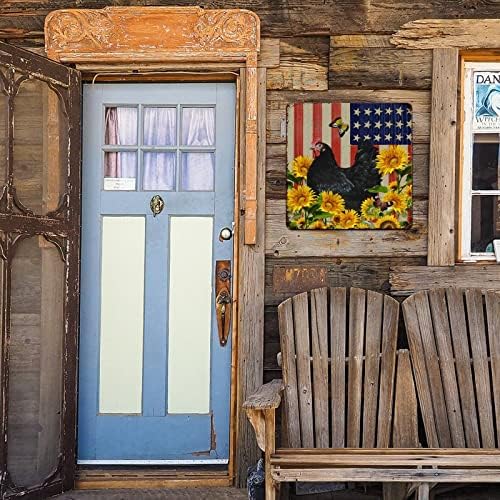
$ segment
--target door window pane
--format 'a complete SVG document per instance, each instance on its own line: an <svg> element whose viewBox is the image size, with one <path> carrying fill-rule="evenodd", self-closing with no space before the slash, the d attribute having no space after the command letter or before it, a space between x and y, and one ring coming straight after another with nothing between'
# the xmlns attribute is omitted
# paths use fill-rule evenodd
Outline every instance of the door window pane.
<svg viewBox="0 0 500 500"><path fill-rule="evenodd" d="M8 469L14 483L20 487L37 485L56 469L59 460L60 448L62 404L64 311L64 290L65 266L57 248L42 237L35 236L19 242L12 263L11 330L8 342L9 349L8 424Z"/></svg>
<svg viewBox="0 0 500 500"><path fill-rule="evenodd" d="M191 152L182 154L181 189L185 191L212 191L214 188L215 154L210 152Z"/></svg>
<svg viewBox="0 0 500 500"><path fill-rule="evenodd" d="M104 155L104 190L136 190L137 166L137 152L106 152Z"/></svg>
<svg viewBox="0 0 500 500"><path fill-rule="evenodd" d="M182 144L185 146L213 146L215 143L215 110L212 106L211 108L182 108Z"/></svg>
<svg viewBox="0 0 500 500"><path fill-rule="evenodd" d="M494 252L492 240L500 238L500 196L472 196L471 231L471 251L475 253L477 252L482 253L486 252L490 253Z"/></svg>
<svg viewBox="0 0 500 500"><path fill-rule="evenodd" d="M176 152L163 152L159 153L153 152L143 152L143 190L175 190L175 178L176 156Z"/></svg>
<svg viewBox="0 0 500 500"><path fill-rule="evenodd" d="M143 217L109 217L103 217L102 234L101 317L100 348L99 413L125 413L140 414L142 410L143 328L144 302L145 229L145 221Z"/></svg>
<svg viewBox="0 0 500 500"><path fill-rule="evenodd" d="M137 116L138 110L134 107L107 107L105 110L105 145L137 145L137 126L138 120Z"/></svg>
<svg viewBox="0 0 500 500"><path fill-rule="evenodd" d="M500 164L499 157L500 159L500 134L475 134L473 149L473 190L497 190L499 185L498 179L500 172L499 168Z"/></svg>
<svg viewBox="0 0 500 500"><path fill-rule="evenodd" d="M160 107L146 107L144 110L144 133L143 144L149 146L176 146L176 108Z"/></svg>

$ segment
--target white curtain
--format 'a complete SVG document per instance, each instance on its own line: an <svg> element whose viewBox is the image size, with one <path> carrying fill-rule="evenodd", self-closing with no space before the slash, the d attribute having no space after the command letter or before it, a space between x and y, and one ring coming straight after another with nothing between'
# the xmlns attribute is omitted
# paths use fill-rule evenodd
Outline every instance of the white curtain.
<svg viewBox="0 0 500 500"><path fill-rule="evenodd" d="M137 144L137 108L116 107L106 108L105 119L105 143L108 145L133 145ZM104 173L105 177L123 178L136 178L137 157L135 152L119 152L117 153L105 153Z"/></svg>
<svg viewBox="0 0 500 500"><path fill-rule="evenodd" d="M215 142L215 108L183 108L182 133L182 144L188 146L212 146ZM215 154L207 152L194 152L190 153L183 153L181 180L183 190L200 190L205 191L214 189Z"/></svg>
<svg viewBox="0 0 500 500"><path fill-rule="evenodd" d="M144 152L143 157L143 190L171 190L175 189L175 176L176 152ZM144 108L144 137L143 144L149 146L176 146L176 108Z"/></svg>
<svg viewBox="0 0 500 500"><path fill-rule="evenodd" d="M153 146L164 147L177 145L176 108L160 107L145 107L144 111L143 146ZM182 152L181 171L181 189L191 191L209 191L214 189L215 153L203 152ZM182 108L182 146L215 146L215 108ZM144 190L175 190L176 152L153 152L143 151L143 181L142 185ZM137 108L114 107L106 109L106 118L105 140L107 145L137 145ZM136 177L137 157L135 152L114 152L105 154L105 177Z"/></svg>

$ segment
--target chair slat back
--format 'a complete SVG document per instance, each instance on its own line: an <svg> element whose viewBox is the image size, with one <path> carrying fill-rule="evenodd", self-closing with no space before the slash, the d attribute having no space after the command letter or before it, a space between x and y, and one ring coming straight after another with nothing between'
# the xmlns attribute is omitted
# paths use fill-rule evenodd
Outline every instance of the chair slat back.
<svg viewBox="0 0 500 500"><path fill-rule="evenodd" d="M321 288L297 295L281 303L278 308L282 359L283 377L285 388L284 406L286 413L285 423L288 447L389 447L392 423L397 334L399 305L397 301L380 293L354 288Z"/></svg>
<svg viewBox="0 0 500 500"><path fill-rule="evenodd" d="M403 310L416 386L429 447L450 447L493 448L498 447L500 416L500 295L497 291L484 293L479 289L440 288L417 292L403 302Z"/></svg>

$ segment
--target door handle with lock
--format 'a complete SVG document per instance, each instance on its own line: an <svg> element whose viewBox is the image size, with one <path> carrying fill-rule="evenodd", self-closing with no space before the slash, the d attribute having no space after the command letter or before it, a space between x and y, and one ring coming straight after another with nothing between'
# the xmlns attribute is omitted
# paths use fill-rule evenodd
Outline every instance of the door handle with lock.
<svg viewBox="0 0 500 500"><path fill-rule="evenodd" d="M229 335L231 322L230 323L232 306L231 289L231 260L218 260L216 263L216 295L215 304L217 324L220 345L224 347L227 343Z"/></svg>

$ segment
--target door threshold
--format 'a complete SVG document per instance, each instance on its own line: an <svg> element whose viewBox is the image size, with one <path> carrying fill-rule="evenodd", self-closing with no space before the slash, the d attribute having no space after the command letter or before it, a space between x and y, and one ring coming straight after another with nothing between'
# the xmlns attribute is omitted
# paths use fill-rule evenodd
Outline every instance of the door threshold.
<svg viewBox="0 0 500 500"><path fill-rule="evenodd" d="M151 465L155 466L159 465L174 466L187 466L210 465L227 465L229 461L226 459L209 459L205 460L201 459L197 460L194 459L190 460L78 460L76 465L93 465L97 466L102 465L120 466L137 465L147 466Z"/></svg>
<svg viewBox="0 0 500 500"><path fill-rule="evenodd" d="M199 466L169 466L165 467L157 466L142 467L138 466L117 466L78 466L76 476L75 489L142 489L179 488L210 487L228 487L233 486L233 480L225 467L215 465L203 467Z"/></svg>

